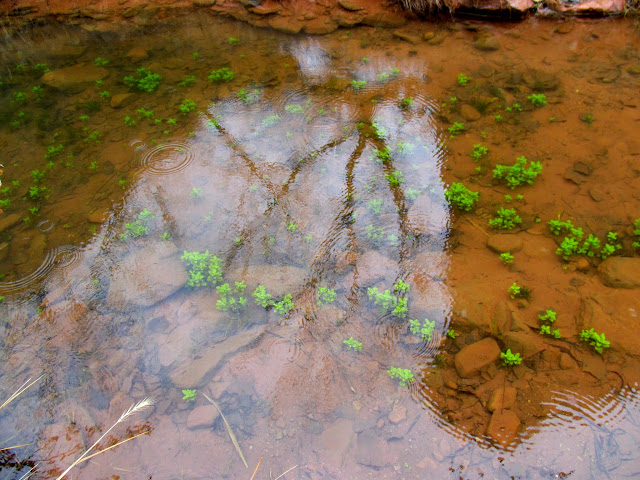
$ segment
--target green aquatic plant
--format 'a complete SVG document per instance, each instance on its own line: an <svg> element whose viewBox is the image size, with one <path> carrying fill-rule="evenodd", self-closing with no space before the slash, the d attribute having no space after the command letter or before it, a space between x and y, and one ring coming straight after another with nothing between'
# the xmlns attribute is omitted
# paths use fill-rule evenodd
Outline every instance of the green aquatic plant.
<svg viewBox="0 0 640 480"><path fill-rule="evenodd" d="M400 108L405 109L410 109L414 104L414 99L410 97L409 97L402 99L400 102Z"/></svg>
<svg viewBox="0 0 640 480"><path fill-rule="evenodd" d="M554 235L558 235L563 232L568 232L575 228L570 220L566 221L562 221L558 219L552 219L547 222L551 231Z"/></svg>
<svg viewBox="0 0 640 480"><path fill-rule="evenodd" d="M408 302L406 298L399 298L392 294L390 290L385 290L384 292L380 292L377 287L372 287L367 290L369 299L374 301L374 304L381 307L380 314L383 315L390 314L399 318L405 318L408 310Z"/></svg>
<svg viewBox="0 0 640 480"><path fill-rule="evenodd" d="M445 198L449 204L461 210L468 211L474 208L475 205L479 198L479 192L470 191L465 185L459 182L455 182L451 184L450 188L446 189L444 193Z"/></svg>
<svg viewBox="0 0 640 480"><path fill-rule="evenodd" d="M287 231L294 233L294 232L298 231L299 227L296 223L292 222L289 222L287 226Z"/></svg>
<svg viewBox="0 0 640 480"><path fill-rule="evenodd" d="M127 115L128 116L125 116L123 120L125 125L130 127L136 125L137 122L134 119Z"/></svg>
<svg viewBox="0 0 640 480"><path fill-rule="evenodd" d="M579 116L580 120L584 122L586 124L590 126L594 121L595 119L591 113L586 113Z"/></svg>
<svg viewBox="0 0 640 480"><path fill-rule="evenodd" d="M454 122L453 125L448 128L448 130L450 134L450 138L453 138L458 135L464 131L464 123L462 122Z"/></svg>
<svg viewBox="0 0 640 480"><path fill-rule="evenodd" d="M260 91L256 89L248 93L245 89L241 89L236 95L238 99L247 105L250 105L257 101L260 95Z"/></svg>
<svg viewBox="0 0 640 480"><path fill-rule="evenodd" d="M373 151L374 157L377 162L381 163L385 163L391 160L391 157L392 151L391 147L386 147L383 149L374 148Z"/></svg>
<svg viewBox="0 0 640 480"><path fill-rule="evenodd" d="M527 159L523 156L516 158L514 165L509 166L501 165L497 165L493 172L493 178L502 179L506 180L508 186L513 189L524 184L533 184L533 180L541 173L542 169L541 163L536 161L531 161L527 168Z"/></svg>
<svg viewBox="0 0 640 480"><path fill-rule="evenodd" d="M208 250L203 253L194 251L194 252L185 251L181 259L186 266L189 272L189 279L186 285L191 288L197 288L209 285L213 286L222 281L222 263L219 258L211 254Z"/></svg>
<svg viewBox="0 0 640 480"><path fill-rule="evenodd" d="M296 307L292 301L292 294L288 294L279 302L273 302L272 305L274 308L275 312L281 315L286 315Z"/></svg>
<svg viewBox="0 0 640 480"><path fill-rule="evenodd" d="M382 212L383 200L381 199L372 199L368 204L369 209L370 209L373 214L379 214Z"/></svg>
<svg viewBox="0 0 640 480"><path fill-rule="evenodd" d="M471 80L470 76L466 75L467 74L460 73L457 77L457 81L458 85L462 86L466 86L470 81Z"/></svg>
<svg viewBox="0 0 640 480"><path fill-rule="evenodd" d="M433 333L435 326L435 322L425 319L423 323L415 319L409 320L409 328L412 334L421 336L422 341L431 341Z"/></svg>
<svg viewBox="0 0 640 480"><path fill-rule="evenodd" d="M532 94L527 97L531 104L536 107L541 107L547 104L546 95L542 93L535 93L533 94Z"/></svg>
<svg viewBox="0 0 640 480"><path fill-rule="evenodd" d="M281 119L279 115L275 114L277 115L272 115L267 117L262 120L262 126L265 127L270 127L280 122Z"/></svg>
<svg viewBox="0 0 640 480"><path fill-rule="evenodd" d="M561 335L559 329L550 330L552 328L548 325L541 325L539 333L542 335L548 335L552 336L557 339L561 339Z"/></svg>
<svg viewBox="0 0 640 480"><path fill-rule="evenodd" d="M361 343L351 337L349 339L343 340L343 343L347 346L348 350L361 351L362 351L362 343Z"/></svg>
<svg viewBox="0 0 640 480"><path fill-rule="evenodd" d="M194 402L196 398L197 389L182 389L183 399L184 400L188 402Z"/></svg>
<svg viewBox="0 0 640 480"><path fill-rule="evenodd" d="M556 318L557 318L557 314L554 310L548 309L547 309L544 314L539 314L538 317L541 321L555 322Z"/></svg>
<svg viewBox="0 0 640 480"><path fill-rule="evenodd" d="M452 339L455 339L458 335L453 328L452 329L448 329L446 334L447 334L448 337Z"/></svg>
<svg viewBox="0 0 640 480"><path fill-rule="evenodd" d="M100 133L98 130L94 130L90 132L89 133L87 128L83 130L87 130L87 135L83 140L84 143L89 143L94 142L92 143L98 144L100 143L99 136L100 138Z"/></svg>
<svg viewBox="0 0 640 480"><path fill-rule="evenodd" d="M397 153L402 156L407 155L412 155L416 147L413 143L403 142L398 142L396 148Z"/></svg>
<svg viewBox="0 0 640 480"><path fill-rule="evenodd" d="M221 83L230 82L234 79L235 75L233 71L226 67L221 68L212 70L208 78L211 82L216 83Z"/></svg>
<svg viewBox="0 0 640 480"><path fill-rule="evenodd" d="M195 76L193 75L189 75L185 76L185 77L183 81L181 81L178 85L181 87L187 87L195 83Z"/></svg>
<svg viewBox="0 0 640 480"><path fill-rule="evenodd" d="M259 285L254 291L252 295L256 304L262 306L263 308L267 308L273 304L272 295L267 293L265 288L263 285Z"/></svg>
<svg viewBox="0 0 640 480"><path fill-rule="evenodd" d="M581 340L588 342L594 349L598 353L602 354L604 348L610 348L610 342L606 340L604 333L598 333L592 328L589 330L582 330L581 335L580 333Z"/></svg>
<svg viewBox="0 0 640 480"><path fill-rule="evenodd" d="M240 42L239 38L235 37L229 37L228 40L228 44L234 46L239 44Z"/></svg>
<svg viewBox="0 0 640 480"><path fill-rule="evenodd" d="M502 361L503 366L507 366L520 365L522 361L521 355L518 353L513 354L509 348L506 352L501 352L500 357Z"/></svg>
<svg viewBox="0 0 640 480"><path fill-rule="evenodd" d="M236 313L243 311L246 306L246 299L243 295L246 286L245 282L235 282L235 286L232 290L228 283L223 284L216 287L217 292L221 298L217 301L216 306L217 310L225 312L229 311Z"/></svg>
<svg viewBox="0 0 640 480"><path fill-rule="evenodd" d="M202 197L202 193L201 188L195 187L193 187L190 193L190 197L193 199L199 199Z"/></svg>
<svg viewBox="0 0 640 480"><path fill-rule="evenodd" d="M362 89L367 85L367 81L365 80L352 80L351 85L354 90L354 91L358 91Z"/></svg>
<svg viewBox="0 0 640 480"><path fill-rule="evenodd" d="M138 117L139 118L143 119L141 118L152 120L154 116L154 111L152 110L148 110L142 107L136 110Z"/></svg>
<svg viewBox="0 0 640 480"><path fill-rule="evenodd" d="M407 293L410 289L410 285L406 283L401 279L399 279L394 285L394 293L399 294L403 294Z"/></svg>
<svg viewBox="0 0 640 480"><path fill-rule="evenodd" d="M285 111L291 114L296 115L303 114L304 110L302 106L298 104L289 104L285 106Z"/></svg>
<svg viewBox="0 0 640 480"><path fill-rule="evenodd" d="M145 208L138 214L136 219L133 222L125 223L125 232L120 235L120 239L133 238L137 238L145 236L149 233L149 229L148 222L156 216L152 212Z"/></svg>
<svg viewBox="0 0 640 480"><path fill-rule="evenodd" d="M471 155L472 159L477 162L478 161L489 153L489 149L485 146L481 144L475 144L474 143L473 148Z"/></svg>
<svg viewBox="0 0 640 480"><path fill-rule="evenodd" d="M522 223L522 219L517 214L516 209L509 209L502 207L497 211L497 217L489 220L489 225L491 228L502 229L512 229L518 224Z"/></svg>
<svg viewBox="0 0 640 480"><path fill-rule="evenodd" d="M185 115L195 110L196 106L195 102L189 99L185 99L180 105L179 108L180 112L184 115Z"/></svg>
<svg viewBox="0 0 640 480"><path fill-rule="evenodd" d="M143 67L136 69L136 76L125 76L123 80L126 85L131 88L149 93L154 92L158 87L162 79L162 75L153 72Z"/></svg>
<svg viewBox="0 0 640 480"><path fill-rule="evenodd" d="M640 218L634 220L633 224L634 228L632 232L633 234L634 235L638 237L636 241L633 242L633 247L637 249L640 248Z"/></svg>
<svg viewBox="0 0 640 480"><path fill-rule="evenodd" d="M105 59L101 57L98 57L94 59L94 65L99 67L106 66L108 63L109 65L109 60Z"/></svg>
<svg viewBox="0 0 640 480"><path fill-rule="evenodd" d="M405 182L404 176L400 170L396 170L390 173L385 173L384 175L388 182L390 187L394 188L398 187Z"/></svg>
<svg viewBox="0 0 640 480"><path fill-rule="evenodd" d="M501 254L500 253L500 258L504 265L508 265L513 263L514 257L510 252L505 252Z"/></svg>
<svg viewBox="0 0 640 480"><path fill-rule="evenodd" d="M34 170L32 171L31 172L31 176L33 180L33 182L37 185L41 183L44 179L46 174L46 172L38 170Z"/></svg>
<svg viewBox="0 0 640 480"><path fill-rule="evenodd" d="M49 160L58 156L64 151L64 146L61 144L57 145L50 145L48 148L44 158L47 160Z"/></svg>
<svg viewBox="0 0 640 480"><path fill-rule="evenodd" d="M110 92L105 90L99 93L100 98L104 100L104 101L108 101L109 100L111 96Z"/></svg>
<svg viewBox="0 0 640 480"><path fill-rule="evenodd" d="M387 372L392 379L399 379L399 385L405 387L403 386L407 386L416 379L410 369L403 369L395 367L391 367Z"/></svg>
<svg viewBox="0 0 640 480"><path fill-rule="evenodd" d="M336 300L337 296L334 289L329 288L320 286L318 289L318 294L317 305L320 306L332 303Z"/></svg>
<svg viewBox="0 0 640 480"><path fill-rule="evenodd" d="M384 239L385 235L384 229L381 227L374 227L376 226L370 224L366 228L367 233L367 237L368 239L373 241L374 242L378 242Z"/></svg>
<svg viewBox="0 0 640 480"><path fill-rule="evenodd" d="M406 197L411 201L415 201L421 193L420 190L415 189L411 188L408 188L405 192Z"/></svg>
<svg viewBox="0 0 640 480"><path fill-rule="evenodd" d="M388 130L382 125L377 121L370 123L374 133L375 137L380 140L384 140L387 138L388 134Z"/></svg>
<svg viewBox="0 0 640 480"><path fill-rule="evenodd" d="M516 298L529 299L531 292L529 288L525 286L521 286L514 282L508 289L510 296L510 298L514 299Z"/></svg>
<svg viewBox="0 0 640 480"><path fill-rule="evenodd" d="M384 72L383 73L379 73L377 76L377 80L380 82L385 83L389 81L390 76L388 73Z"/></svg>

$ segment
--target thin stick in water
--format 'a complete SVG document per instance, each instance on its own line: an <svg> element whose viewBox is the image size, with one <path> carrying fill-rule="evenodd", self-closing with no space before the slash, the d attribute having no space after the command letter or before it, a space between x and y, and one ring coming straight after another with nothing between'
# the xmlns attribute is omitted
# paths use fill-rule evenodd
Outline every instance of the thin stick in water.
<svg viewBox="0 0 640 480"><path fill-rule="evenodd" d="M297 465L295 465L283 473L275 479L273 480L277 480L279 479L295 468L299 466Z"/></svg>
<svg viewBox="0 0 640 480"><path fill-rule="evenodd" d="M254 478L260 466L264 456L261 456L261 457L258 463L250 480L254 480Z"/></svg>

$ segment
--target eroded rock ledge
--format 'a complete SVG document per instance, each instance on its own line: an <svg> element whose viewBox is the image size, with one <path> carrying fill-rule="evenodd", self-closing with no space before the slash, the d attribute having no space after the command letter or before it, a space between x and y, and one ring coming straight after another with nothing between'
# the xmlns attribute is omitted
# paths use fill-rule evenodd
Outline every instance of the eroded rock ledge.
<svg viewBox="0 0 640 480"><path fill-rule="evenodd" d="M15 0L0 3L0 24L7 29L18 28L39 22L46 17L54 17L57 21L68 22L84 18L102 21L129 21L141 26L148 25L173 15L177 9L197 9L247 22L255 26L270 28L287 33L325 34L330 33L341 27L348 28L357 25L395 28L401 26L416 15L401 8L399 1L387 0ZM529 14L546 15L612 15L637 13L640 7L640 0L443 0L441 4L448 15L478 15L488 18L521 18ZM433 12L431 19L438 14Z"/></svg>

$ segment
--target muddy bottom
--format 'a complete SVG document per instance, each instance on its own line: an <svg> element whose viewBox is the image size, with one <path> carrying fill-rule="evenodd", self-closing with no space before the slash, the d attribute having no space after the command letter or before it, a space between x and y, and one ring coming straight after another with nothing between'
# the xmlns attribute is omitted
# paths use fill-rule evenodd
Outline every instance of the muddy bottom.
<svg viewBox="0 0 640 480"><path fill-rule="evenodd" d="M532 20L517 24L413 24L399 32L364 27L317 37L291 36L191 14L152 28L95 31L87 26L42 26L4 43L0 79L0 176L1 379L5 399L30 378L36 382L0 411L2 469L17 480L38 464L33 478L56 478L104 435L86 456L120 444L72 467L74 478L249 478L259 463L256 478L371 478L623 478L638 474L640 338L637 334L640 232L640 142L637 137L640 72L640 30L634 20L556 22ZM155 404L121 419L131 405L150 397Z"/></svg>

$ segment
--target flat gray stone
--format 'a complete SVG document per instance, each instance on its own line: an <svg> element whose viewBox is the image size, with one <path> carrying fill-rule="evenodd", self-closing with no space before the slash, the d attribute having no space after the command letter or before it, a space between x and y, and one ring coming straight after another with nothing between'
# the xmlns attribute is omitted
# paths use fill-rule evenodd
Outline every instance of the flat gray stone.
<svg viewBox="0 0 640 480"><path fill-rule="evenodd" d="M188 279L188 272L180 259L180 255L174 244L167 241L151 243L143 249L133 252L111 270L110 283L107 299L110 308L123 311L133 306L144 307L149 307L163 300L184 287Z"/></svg>
<svg viewBox="0 0 640 480"><path fill-rule="evenodd" d="M254 327L254 328L244 331L217 344L210 348L201 357L194 359L189 359L170 374L170 378L176 387L181 389L202 387L213 375L215 371L224 358L247 346L260 337L264 330L264 327Z"/></svg>

